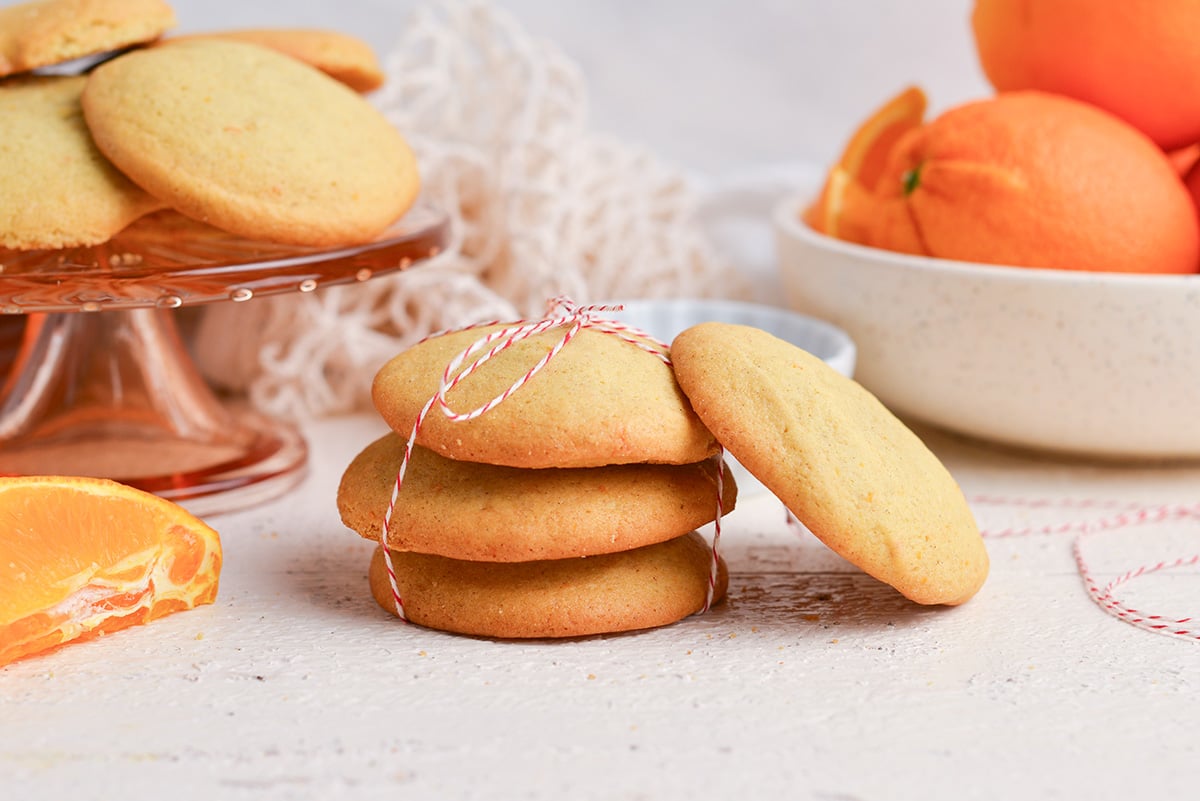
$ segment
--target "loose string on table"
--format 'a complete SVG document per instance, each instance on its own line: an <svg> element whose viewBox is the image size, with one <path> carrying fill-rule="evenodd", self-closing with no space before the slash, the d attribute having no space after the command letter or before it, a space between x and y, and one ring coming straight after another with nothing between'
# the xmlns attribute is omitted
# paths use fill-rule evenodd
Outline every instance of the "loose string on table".
<svg viewBox="0 0 1200 801"><path fill-rule="evenodd" d="M624 310L622 305L579 305L563 295L548 301L546 316L542 319L512 323L483 335L454 357L445 367L436 392L422 407L412 427L394 483L380 532L380 542L396 611L401 620L408 621L388 542L391 521L417 438L427 416L436 407L452 422L467 422L489 412L520 390L557 356L585 328L614 336L671 365L667 345L634 326L604 317L604 313ZM474 409L457 413L448 405L447 394L494 357L524 340L554 329L566 329L556 344L527 371L496 396ZM725 467L723 453L719 450L716 481L717 497L708 586L702 612L707 612L713 601L717 584ZM491 321L436 333L426 339L457 332L501 325L501 321Z"/></svg>
<svg viewBox="0 0 1200 801"><path fill-rule="evenodd" d="M1200 504L1167 504L1148 506L1106 500L1003 497L980 495L970 499L970 506L1003 506L1035 509L1106 510L1114 513L1100 519L997 529L981 529L983 538L994 539L1047 535L1075 534L1072 549L1074 560L1089 597L1105 612L1129 624L1148 631L1200 642L1200 623L1195 616L1177 617L1147 612L1131 607L1113 594L1116 589L1138 578L1156 573L1200 564L1200 553L1146 564L1127 570L1101 587L1084 553L1083 542L1089 535L1142 525L1151 525L1190 519L1200 521ZM785 509L787 524L799 529L800 523L790 510Z"/></svg>
<svg viewBox="0 0 1200 801"><path fill-rule="evenodd" d="M1105 501L1079 500L1028 499L990 496L979 496L971 499L972 506L985 505L1033 508L1096 509L1112 510L1114 514L1095 520L998 529L980 531L985 538L1002 538L1043 535L1076 534L1071 547L1078 571L1090 598L1104 611L1129 624L1151 632L1200 641L1200 623L1194 616L1178 617L1146 612L1132 607L1113 595L1116 589L1140 577L1156 573L1200 564L1200 553L1141 565L1126 571L1102 586L1097 581L1084 553L1083 542L1090 535L1144 525L1153 525L1189 519L1200 520L1200 504L1165 504L1148 506Z"/></svg>

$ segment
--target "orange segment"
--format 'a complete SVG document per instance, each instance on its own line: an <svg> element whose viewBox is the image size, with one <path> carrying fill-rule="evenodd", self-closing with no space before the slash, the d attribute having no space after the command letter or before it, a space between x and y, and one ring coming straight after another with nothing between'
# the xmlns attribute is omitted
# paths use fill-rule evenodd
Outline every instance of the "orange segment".
<svg viewBox="0 0 1200 801"><path fill-rule="evenodd" d="M218 534L178 505L124 485L102 479L63 477L0 478L0 665L72 641L118 630L215 600L222 557Z"/></svg>
<svg viewBox="0 0 1200 801"><path fill-rule="evenodd" d="M828 224L838 216L838 212L829 208L831 191L844 191L845 187L832 187L834 180L850 180L858 183L868 190L874 190L887 164L889 155L897 142L909 131L921 126L927 106L927 99L922 90L916 87L909 87L894 97L877 110L855 131L832 170L816 202L802 213L802 220L815 230L829 234Z"/></svg>

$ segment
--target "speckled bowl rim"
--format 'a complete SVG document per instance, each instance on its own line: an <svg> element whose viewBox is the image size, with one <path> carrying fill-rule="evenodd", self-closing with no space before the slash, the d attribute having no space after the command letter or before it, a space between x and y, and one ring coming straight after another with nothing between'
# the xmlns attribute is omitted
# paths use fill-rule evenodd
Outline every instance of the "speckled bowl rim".
<svg viewBox="0 0 1200 801"><path fill-rule="evenodd" d="M857 258L909 269L950 275L960 278L1024 284L1064 284L1085 287L1101 285L1114 286L1162 287L1166 291L1194 290L1200 287L1200 274L1112 273L988 264L899 253L843 241L815 231L802 221L800 214L812 201L811 196L789 195L777 202L773 213L775 226L790 237L812 247L840 253Z"/></svg>

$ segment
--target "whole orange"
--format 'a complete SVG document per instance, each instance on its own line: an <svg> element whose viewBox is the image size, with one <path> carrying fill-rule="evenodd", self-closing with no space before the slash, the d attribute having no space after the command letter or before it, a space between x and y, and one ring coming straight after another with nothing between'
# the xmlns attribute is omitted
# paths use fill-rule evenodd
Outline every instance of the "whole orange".
<svg viewBox="0 0 1200 801"><path fill-rule="evenodd" d="M847 237L868 245L950 259L1008 265L1108 272L1194 273L1200 263L1200 224L1190 195L1165 154L1136 129L1095 107L1061 96L1038 92L1012 92L953 108L929 123L906 133L896 144L873 192L863 186L844 193L841 205Z"/></svg>
<svg viewBox="0 0 1200 801"><path fill-rule="evenodd" d="M1092 103L1130 122L1166 150L1200 142L1200 1L1181 0L977 0L971 18L980 61L986 75L998 91L1036 89L1063 94Z"/></svg>

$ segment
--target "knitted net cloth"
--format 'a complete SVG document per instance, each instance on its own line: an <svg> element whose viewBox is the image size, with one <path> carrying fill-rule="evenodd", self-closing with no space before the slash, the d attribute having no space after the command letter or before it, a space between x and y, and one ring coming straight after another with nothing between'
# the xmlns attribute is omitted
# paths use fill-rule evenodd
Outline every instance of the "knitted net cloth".
<svg viewBox="0 0 1200 801"><path fill-rule="evenodd" d="M450 240L441 255L410 270L355 285L204 308L197 322L193 344L199 369L217 386L247 394L254 406L279 416L310 417L368 408L371 377L387 359L434 331L488 320L541 316L547 298L565 294L582 303L633 297L741 295L739 280L722 262L696 220L697 196L682 174L647 152L587 130L587 91L577 66L552 45L529 36L508 15L482 2L448 4L419 10L385 63L387 82L372 100L413 146L422 173L422 198L448 211L452 220Z"/></svg>

